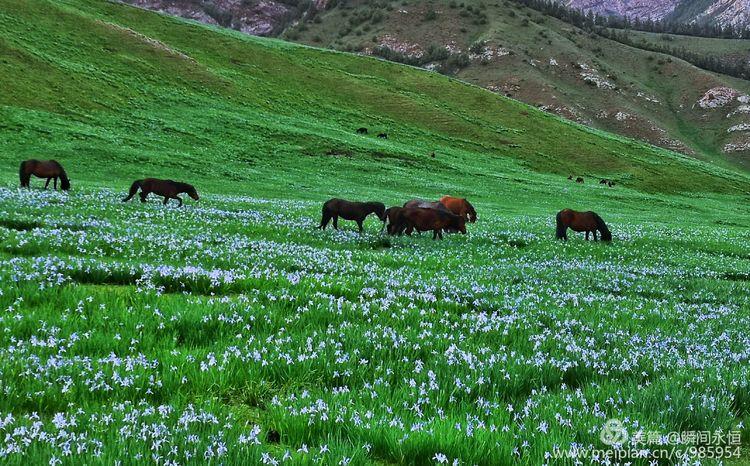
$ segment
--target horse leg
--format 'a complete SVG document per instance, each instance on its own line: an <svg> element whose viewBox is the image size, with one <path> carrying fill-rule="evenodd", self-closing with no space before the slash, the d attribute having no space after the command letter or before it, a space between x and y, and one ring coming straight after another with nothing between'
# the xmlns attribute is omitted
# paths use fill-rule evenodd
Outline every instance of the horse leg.
<svg viewBox="0 0 750 466"><path fill-rule="evenodd" d="M140 194L141 202L143 203L147 202L147 198L149 194L149 192L145 191L142 189Z"/></svg>
<svg viewBox="0 0 750 466"><path fill-rule="evenodd" d="M331 216L328 212L324 212L326 213L323 213L319 229L325 230L332 217Z"/></svg>
<svg viewBox="0 0 750 466"><path fill-rule="evenodd" d="M338 215L334 215L333 218L333 226L335 230L338 230Z"/></svg>
<svg viewBox="0 0 750 466"><path fill-rule="evenodd" d="M585 234L585 240L588 241L589 241L589 231L586 231Z"/></svg>
<svg viewBox="0 0 750 466"><path fill-rule="evenodd" d="M57 190L57 187L58 177L54 177L54 190Z"/></svg>
<svg viewBox="0 0 750 466"><path fill-rule="evenodd" d="M594 230L593 233L594 240L595 242L598 241L598 236L597 238L598 231L596 230Z"/></svg>
<svg viewBox="0 0 750 466"><path fill-rule="evenodd" d="M358 220L355 222L357 222L359 230L359 233L362 233L363 231L363 220Z"/></svg>
<svg viewBox="0 0 750 466"><path fill-rule="evenodd" d="M178 206L178 207L182 207L183 203L182 199L178 196L175 196L175 199L177 199L179 203Z"/></svg>
<svg viewBox="0 0 750 466"><path fill-rule="evenodd" d="M163 205L167 205L169 198L170 197L164 196L163 203Z"/></svg>
<svg viewBox="0 0 750 466"><path fill-rule="evenodd" d="M48 186L51 180L51 178L47 178L44 189L48 189Z"/></svg>

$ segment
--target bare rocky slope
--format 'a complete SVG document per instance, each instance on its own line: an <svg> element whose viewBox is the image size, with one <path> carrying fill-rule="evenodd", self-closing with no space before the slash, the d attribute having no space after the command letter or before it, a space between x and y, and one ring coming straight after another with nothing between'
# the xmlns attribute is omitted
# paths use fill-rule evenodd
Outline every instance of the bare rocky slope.
<svg viewBox="0 0 750 466"><path fill-rule="evenodd" d="M701 158L750 166L750 84L746 81L704 71L674 57L646 51L588 33L569 24L512 2L493 3L471 0L446 0L442 1L408 0L399 2L355 0L211 0L126 0L130 4L216 25L230 27L249 34L272 36L315 46L375 55L454 75L460 79L520 100L579 123L647 141L655 145ZM614 13L628 12L639 2L645 12L653 2L646 0L620 0L608 4ZM605 3L587 0L589 8ZM673 3L660 3L665 9Z"/></svg>
<svg viewBox="0 0 750 466"><path fill-rule="evenodd" d="M737 28L745 28L750 27L750 0L715 0L711 1L681 0L562 0L566 5L575 8L593 12L602 15L614 15L645 20L673 20L682 22L705 21L723 26L733 26Z"/></svg>

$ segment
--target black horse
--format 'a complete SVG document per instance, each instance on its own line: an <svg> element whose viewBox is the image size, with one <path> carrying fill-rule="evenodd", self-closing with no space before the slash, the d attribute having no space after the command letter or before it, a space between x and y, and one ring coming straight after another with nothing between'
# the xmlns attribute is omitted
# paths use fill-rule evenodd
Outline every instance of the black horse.
<svg viewBox="0 0 750 466"><path fill-rule="evenodd" d="M368 134L368 129L364 127L361 127L356 130L357 135L358 134Z"/></svg>
<svg viewBox="0 0 750 466"><path fill-rule="evenodd" d="M359 231L363 232L363 222L367 216L374 213L382 222L386 222L385 206L383 203L375 202L354 202L335 198L329 200L323 205L321 222L319 228L325 230L329 222L333 219L333 227L338 230L338 218L340 217L346 220L354 220L358 225Z"/></svg>

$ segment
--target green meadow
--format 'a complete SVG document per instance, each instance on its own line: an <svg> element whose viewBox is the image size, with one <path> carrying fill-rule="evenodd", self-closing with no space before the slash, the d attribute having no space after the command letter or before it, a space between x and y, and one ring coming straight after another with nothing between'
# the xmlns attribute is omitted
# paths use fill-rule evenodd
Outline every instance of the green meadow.
<svg viewBox="0 0 750 466"><path fill-rule="evenodd" d="M600 434L606 422L616 418L628 434L618 447L645 451L634 463L718 463L699 443L669 441L669 432L732 432L733 442L723 441L725 463L740 464L748 459L750 400L750 244L747 175L571 123L438 74L373 59L240 35L100 0L6 0L0 8L0 320L0 464L573 464L559 453L608 449ZM322 202L332 197L379 201L391 206L416 197L436 199L445 193L469 198L480 215L466 235L387 237L373 216L361 235L345 220L340 231L318 231ZM122 202L132 181L149 175L194 183L202 199L177 204ZM567 243L555 241L554 215L564 207L598 212L614 232L612 244L588 242L575 233ZM28 158L56 159L66 167L73 188L67 193L43 190L43 180L32 178L32 190L18 189L18 163ZM586 178L584 185L566 180L570 174ZM613 189L599 184L600 178L614 179Z"/></svg>

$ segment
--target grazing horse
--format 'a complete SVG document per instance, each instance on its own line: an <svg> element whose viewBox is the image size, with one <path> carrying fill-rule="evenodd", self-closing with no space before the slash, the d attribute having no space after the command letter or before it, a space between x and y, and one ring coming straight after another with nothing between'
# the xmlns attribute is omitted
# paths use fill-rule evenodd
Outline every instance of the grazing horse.
<svg viewBox="0 0 750 466"><path fill-rule="evenodd" d="M439 201L429 201L421 199L412 199L403 204L403 208L420 208L440 210L450 212L450 210L443 204Z"/></svg>
<svg viewBox="0 0 750 466"><path fill-rule="evenodd" d="M570 228L577 232L586 232L586 240L589 240L589 233L593 233L594 241L598 241L597 234L598 230L601 234L602 241L612 241L612 235L606 224L599 215L593 212L579 212L568 209L564 209L557 214L556 219L557 228L556 233L557 239L567 240L567 229Z"/></svg>
<svg viewBox="0 0 750 466"><path fill-rule="evenodd" d="M383 224L381 231L387 226L387 234L391 235L395 234L395 228L399 212L404 208L395 206L388 208L385 212L385 217L386 219Z"/></svg>
<svg viewBox="0 0 750 466"><path fill-rule="evenodd" d="M378 134L377 137L383 139L388 139L388 135L385 133L382 132Z"/></svg>
<svg viewBox="0 0 750 466"><path fill-rule="evenodd" d="M443 196L439 202L446 206L451 212L462 217L467 221L471 223L475 223L477 219L477 215L474 208L466 199L447 196Z"/></svg>
<svg viewBox="0 0 750 466"><path fill-rule="evenodd" d="M576 183L580 183L582 184L584 183L584 179L583 177L580 177L576 178Z"/></svg>
<svg viewBox="0 0 750 466"><path fill-rule="evenodd" d="M384 204L377 202L352 202L341 199L333 198L328 201L323 205L321 222L319 228L325 230L331 219L333 219L333 225L334 229L338 230L338 218L355 221L358 225L360 234L363 230L363 222L367 216L374 213L382 222L386 222L385 208Z"/></svg>
<svg viewBox="0 0 750 466"><path fill-rule="evenodd" d="M357 135L358 134L368 134L368 129L364 127L361 127L356 130Z"/></svg>
<svg viewBox="0 0 750 466"><path fill-rule="evenodd" d="M611 182L607 179L602 179L600 182L600 184L604 184L605 185Z"/></svg>
<svg viewBox="0 0 750 466"><path fill-rule="evenodd" d="M442 229L449 229L459 231L463 234L466 234L465 221L462 217L443 210L424 208L403 208L398 213L396 223L393 234L411 234L413 230L422 231L433 230L433 240L443 238Z"/></svg>
<svg viewBox="0 0 750 466"><path fill-rule="evenodd" d="M70 190L70 181L65 171L60 163L54 160L41 161L34 159L21 162L19 170L19 175L21 187L30 188L30 177L33 175L39 178L46 178L46 183L44 188L46 190L51 180L54 180L54 189L57 190L57 182L59 177L61 182L60 186L62 190Z"/></svg>
<svg viewBox="0 0 750 466"><path fill-rule="evenodd" d="M197 201L199 197L195 188L190 184L168 180L164 180L152 178L148 178L141 180L137 180L132 183L128 196L121 201L126 202L135 196L139 189L141 190L140 196L141 202L145 202L149 194L153 193L164 197L163 204L166 205L170 199L176 199L179 203L178 207L181 207L183 203L182 199L177 195L181 193L187 193L193 199Z"/></svg>

